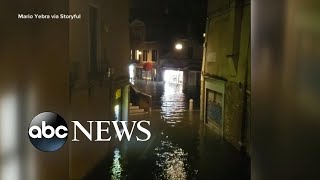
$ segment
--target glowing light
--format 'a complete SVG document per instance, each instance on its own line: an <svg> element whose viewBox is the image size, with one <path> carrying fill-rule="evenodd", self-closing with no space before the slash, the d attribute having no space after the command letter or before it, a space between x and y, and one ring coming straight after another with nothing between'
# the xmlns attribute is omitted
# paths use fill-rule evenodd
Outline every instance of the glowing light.
<svg viewBox="0 0 320 180"><path fill-rule="evenodd" d="M141 51L137 50L136 51L136 59L139 60L139 56L143 53Z"/></svg>
<svg viewBox="0 0 320 180"><path fill-rule="evenodd" d="M178 84L182 84L183 82L183 71L171 70L165 70L164 75L164 81L166 82Z"/></svg>
<svg viewBox="0 0 320 180"><path fill-rule="evenodd" d="M1 146L0 146L3 153L7 153L16 151L17 145L17 141L18 127L18 123L17 114L18 114L17 110L18 106L17 101L14 95L12 94L10 95L4 96L2 100L1 98L1 103L0 110L1 108L0 129L0 138Z"/></svg>
<svg viewBox="0 0 320 180"><path fill-rule="evenodd" d="M14 94L8 94L3 96L0 100L0 157L6 157L7 161L0 161L0 179L7 179L16 180L21 179L20 168L20 164L21 164L17 148L18 146L18 133L19 135L18 126L18 102Z"/></svg>
<svg viewBox="0 0 320 180"><path fill-rule="evenodd" d="M119 121L120 113L120 106L118 105L117 104L114 108L116 119L117 120Z"/></svg>
<svg viewBox="0 0 320 180"><path fill-rule="evenodd" d="M134 67L131 63L131 65L129 65L129 75L130 79L133 79L134 77Z"/></svg>
<svg viewBox="0 0 320 180"><path fill-rule="evenodd" d="M180 50L184 47L181 45L183 44L179 43L175 45L175 49Z"/></svg>

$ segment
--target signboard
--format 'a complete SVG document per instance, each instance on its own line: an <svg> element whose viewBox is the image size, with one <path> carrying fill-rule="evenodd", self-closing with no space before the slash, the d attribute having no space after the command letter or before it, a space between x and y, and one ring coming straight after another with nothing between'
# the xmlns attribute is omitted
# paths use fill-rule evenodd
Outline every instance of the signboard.
<svg viewBox="0 0 320 180"><path fill-rule="evenodd" d="M222 111L223 107L222 106L223 94L212 90L207 89L207 101L206 108L207 106L206 120L211 122L219 128L223 127L222 126Z"/></svg>
<svg viewBox="0 0 320 180"><path fill-rule="evenodd" d="M115 99L119 99L121 96L121 89L117 89L115 96Z"/></svg>

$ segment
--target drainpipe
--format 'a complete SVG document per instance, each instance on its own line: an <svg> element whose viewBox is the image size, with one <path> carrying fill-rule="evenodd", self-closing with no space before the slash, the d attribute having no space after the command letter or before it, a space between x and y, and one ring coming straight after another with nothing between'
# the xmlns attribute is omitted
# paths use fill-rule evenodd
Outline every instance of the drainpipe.
<svg viewBox="0 0 320 180"><path fill-rule="evenodd" d="M243 90L243 109L242 120L241 137L241 151L245 152L247 147L247 142L248 144L246 137L247 129L246 129L248 121L247 112L247 97L248 79L248 73L249 69L248 65L249 61L249 51L251 43L249 42L251 41L250 34L250 30L249 32L249 40L247 50L247 60L245 74L245 78Z"/></svg>
<svg viewBox="0 0 320 180"><path fill-rule="evenodd" d="M205 32L206 34L203 46L203 56L201 72L200 96L200 119L203 120L204 123L206 123L206 120L204 116L206 114L204 106L206 100L205 99L205 82L204 78L205 70L206 59L207 49L207 42L209 34L208 32L210 19L207 16L206 25L206 30Z"/></svg>

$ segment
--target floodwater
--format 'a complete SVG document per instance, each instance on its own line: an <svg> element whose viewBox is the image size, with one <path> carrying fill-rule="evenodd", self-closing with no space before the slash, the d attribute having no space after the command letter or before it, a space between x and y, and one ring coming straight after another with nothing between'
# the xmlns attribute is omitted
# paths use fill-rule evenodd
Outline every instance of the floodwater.
<svg viewBox="0 0 320 180"><path fill-rule="evenodd" d="M200 101L200 87L194 86L186 86L179 84L174 84L162 82L149 81L141 80L137 80L133 83L138 89L148 94L152 95L153 110L154 109L158 109L166 107L171 107L172 104L179 106L176 108L184 109L188 108L189 100L193 98L194 104L194 108L199 109Z"/></svg>
<svg viewBox="0 0 320 180"><path fill-rule="evenodd" d="M90 171L84 179L93 180L104 179L121 180L119 179L156 180L195 180L199 179L218 180L243 180L250 179L250 161L248 157L241 153L215 133L202 124L199 118L199 111L196 103L194 111L188 111L188 99L192 98L197 99L200 94L187 93L192 91L183 89L182 85L140 81L136 84L141 90L143 87L145 92L152 94L155 108L151 114L130 117L131 120L149 120L151 123L150 130L152 134L151 140L144 142L139 142L135 141L125 142L120 142L113 145L111 150L99 164Z"/></svg>

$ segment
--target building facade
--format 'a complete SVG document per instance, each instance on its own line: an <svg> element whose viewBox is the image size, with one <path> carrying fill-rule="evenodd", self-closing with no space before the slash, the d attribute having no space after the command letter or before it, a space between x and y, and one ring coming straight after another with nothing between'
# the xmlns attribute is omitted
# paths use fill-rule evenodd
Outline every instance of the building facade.
<svg viewBox="0 0 320 180"><path fill-rule="evenodd" d="M250 35L250 1L242 0L229 1L217 0L208 0L208 14L206 32L206 36L204 46L204 52L201 77L201 118L208 126L212 128L238 149L244 149L250 153L250 126L251 122L250 115Z"/></svg>
<svg viewBox="0 0 320 180"><path fill-rule="evenodd" d="M81 143L71 143L72 120L82 121L83 126L88 121L102 120L127 119L128 109L128 86L129 82L128 69L130 55L129 42L129 8L128 1L106 0L69 0L67 1L47 1L21 4L17 6L17 3L7 3L3 9L5 14L33 13L64 14L81 14L81 19L68 20L64 19L56 20L26 21L18 20L16 16L8 16L7 26L4 32L9 32L1 41L1 47L5 47L1 56L5 63L1 63L1 77L0 102L1 120L0 124L1 148L0 157L5 157L6 161L1 161L1 178L10 179L54 180L59 179L82 179L100 161L104 158L108 150L112 151L111 143L87 142L84 136ZM28 138L26 132L30 122L36 115L45 111L51 111L57 113L65 119L69 128L69 138L65 145L56 152L44 153L33 147Z"/></svg>
<svg viewBox="0 0 320 180"><path fill-rule="evenodd" d="M128 1L119 1L115 0L105 1L77 0L70 0L69 7L70 14L75 13L81 13L82 17L82 21L69 21L69 39L70 75L70 97L72 118L80 121L97 120L128 120L129 88L129 74L128 70L129 66L130 51L129 38L129 24L128 20L129 12L129 8ZM88 143L73 143L71 147L70 160L71 173L72 179L79 179L83 177L93 165L103 158L105 152L110 144L107 143L103 144L100 143L92 144ZM94 154L94 156L86 157L82 154ZM88 162L87 164L79 162Z"/></svg>
<svg viewBox="0 0 320 180"><path fill-rule="evenodd" d="M184 72L184 83L189 83L189 81L186 75L191 76L190 81L190 84L199 84L200 74L201 69L202 49L203 40L202 35L205 27L206 7L206 0L186 0L182 3L181 1L159 0L150 1L148 0L130 0L130 10L131 30L135 33L131 33L131 50L139 50L141 54L141 58L148 61L153 64L154 70L152 74L156 77L150 78L160 81L164 80L164 71L163 67L167 67L171 70L173 66L180 71L193 71L191 72ZM178 40L184 43L184 47L180 52L175 51L175 44ZM137 69L139 78L141 78L142 72L141 68L144 61L142 63ZM138 41L143 42L147 42L142 45L136 44ZM157 54L158 58L156 61L152 60L156 55ZM156 49L158 53L154 53ZM138 56L133 52L134 56ZM194 61L196 58L197 62Z"/></svg>
<svg viewBox="0 0 320 180"><path fill-rule="evenodd" d="M163 75L160 77L164 77L164 72L167 70L177 70L183 72L183 79L182 84L190 86L200 86L200 82L201 62L202 58L203 48L201 44L198 40L194 39L191 37L185 36L187 37L178 37L174 38L171 42L170 49L166 54L160 57L159 64L159 71Z"/></svg>
<svg viewBox="0 0 320 180"><path fill-rule="evenodd" d="M141 79L154 80L158 80L158 64L159 54L161 53L162 47L161 43L157 41L149 41L145 39L146 33L146 27L143 21L136 19L130 23L130 40L131 56L130 56L132 67L130 70L132 75L131 75L130 79ZM146 68L147 63L151 67L150 69Z"/></svg>

